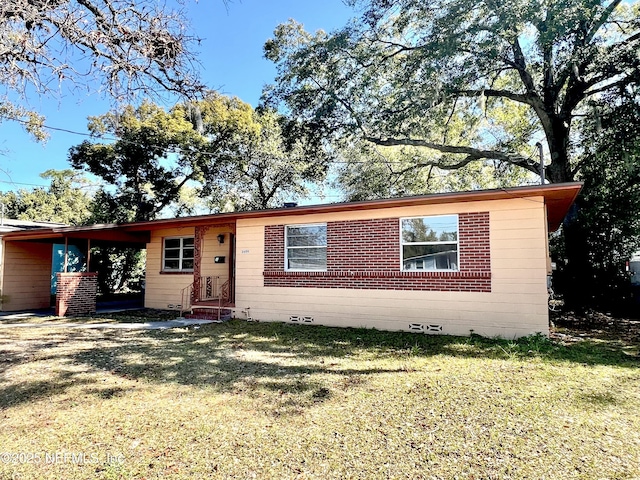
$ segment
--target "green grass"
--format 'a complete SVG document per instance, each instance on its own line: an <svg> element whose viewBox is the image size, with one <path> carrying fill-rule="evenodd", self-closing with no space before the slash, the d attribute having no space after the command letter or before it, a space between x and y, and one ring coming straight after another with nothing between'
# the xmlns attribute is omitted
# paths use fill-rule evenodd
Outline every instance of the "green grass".
<svg viewBox="0 0 640 480"><path fill-rule="evenodd" d="M14 455L0 458L0 478L279 478L501 478L640 478L640 362L632 345L601 339L559 343L537 336L515 341L380 332L376 331L233 321L225 324L166 331L108 331L17 328L0 332L0 450Z"/></svg>
<svg viewBox="0 0 640 480"><path fill-rule="evenodd" d="M152 321L163 321L174 320L180 316L180 311L172 311L149 309L142 309L138 310L128 310L111 314L97 313L90 317L58 317L51 315L36 316L27 314L23 316L17 315L13 318L0 317L0 322L4 324L48 324L52 325L71 323L141 323Z"/></svg>

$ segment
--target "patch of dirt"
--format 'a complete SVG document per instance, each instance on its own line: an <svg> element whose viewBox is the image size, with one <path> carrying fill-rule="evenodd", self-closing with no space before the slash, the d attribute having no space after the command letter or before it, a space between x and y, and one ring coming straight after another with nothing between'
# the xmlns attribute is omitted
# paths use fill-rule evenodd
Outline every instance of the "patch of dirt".
<svg viewBox="0 0 640 480"><path fill-rule="evenodd" d="M551 312L551 338L557 340L570 343L583 340L598 340L619 342L624 345L633 346L640 346L640 320L615 317L609 314L595 311L588 311L583 313L569 312Z"/></svg>

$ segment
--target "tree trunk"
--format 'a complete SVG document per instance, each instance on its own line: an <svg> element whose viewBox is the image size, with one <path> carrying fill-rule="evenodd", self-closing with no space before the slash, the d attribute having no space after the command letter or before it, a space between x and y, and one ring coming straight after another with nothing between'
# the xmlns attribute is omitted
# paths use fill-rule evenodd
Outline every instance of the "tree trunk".
<svg viewBox="0 0 640 480"><path fill-rule="evenodd" d="M554 288L564 296L565 307L571 310L582 309L582 300L592 292L585 291L591 283L587 281L588 270L586 266L588 261L588 251L586 241L587 236L577 221L581 205L581 198L577 198L564 220L562 227L562 236L558 241L562 243L564 253L553 259L558 261L559 269L553 273ZM550 183L558 183L574 181L573 175L568 155L569 143L570 123L559 116L555 115L549 118L548 128L545 129L551 162L545 169L545 176Z"/></svg>
<svg viewBox="0 0 640 480"><path fill-rule="evenodd" d="M558 183L575 181L572 173L568 155L570 127L566 120L556 116L552 120L552 130L547 132L547 142L551 158L551 163L545 169L545 176L550 183Z"/></svg>
<svg viewBox="0 0 640 480"><path fill-rule="evenodd" d="M578 216L581 209L581 198L577 198L563 222L560 241L564 243L564 253L559 260L564 260L559 263L559 269L554 274L554 282L557 292L563 294L566 310L581 310L587 302L584 301L592 297L591 286L593 282L588 278L589 274L588 264L589 260L587 239L589 233L584 231L578 220Z"/></svg>

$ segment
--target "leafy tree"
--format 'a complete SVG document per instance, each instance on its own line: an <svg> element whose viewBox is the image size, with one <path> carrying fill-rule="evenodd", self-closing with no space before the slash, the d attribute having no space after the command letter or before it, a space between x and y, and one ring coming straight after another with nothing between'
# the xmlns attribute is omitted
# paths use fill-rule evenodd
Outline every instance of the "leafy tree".
<svg viewBox="0 0 640 480"><path fill-rule="evenodd" d="M146 101L139 107L127 106L120 112L90 118L89 129L95 135L116 135L114 143L96 143L85 141L69 150L69 160L73 168L94 174L116 190L104 189L99 193L95 219L101 221L137 221L154 219L179 196L181 188L190 181L200 180L203 174L201 149L205 141L193 128L191 122L184 118L184 113L178 109L168 112L156 105Z"/></svg>
<svg viewBox="0 0 640 480"><path fill-rule="evenodd" d="M179 198L183 187L190 181L202 179L202 156L200 152L204 140L181 110L175 109L169 112L146 100L139 107L125 106L121 111L90 118L89 129L95 136L114 135L117 139L111 143L96 143L85 141L69 150L69 161L74 168L95 175L107 184L96 193L92 214L92 221L101 223L141 221L155 219ZM144 254L138 248L102 247L93 252L93 263L97 266L99 290L104 294L119 292L140 280L141 265L144 261Z"/></svg>
<svg viewBox="0 0 640 480"><path fill-rule="evenodd" d="M180 104L169 111L147 101L138 107L128 106L121 110L90 119L89 130L97 136L112 135L116 137L112 143L86 141L70 149L69 160L74 168L97 176L107 184L96 194L92 219L100 223L150 220L166 214L193 214L205 204L209 211L258 208L271 206L285 195L302 195L306 191L303 182L321 177L326 172L326 163L311 162L309 156L314 149L297 137L284 135L283 123L291 131L296 130L272 112L257 112L249 105L237 99L210 92L202 101ZM94 261L100 264L102 273L98 279L102 292L122 289L139 262L139 252L102 249L94 254Z"/></svg>
<svg viewBox="0 0 640 480"><path fill-rule="evenodd" d="M12 104L0 96L0 122L4 119L12 119L20 121L22 124L24 129L37 140L42 141L46 140L47 135L44 129L44 117L23 107Z"/></svg>
<svg viewBox="0 0 640 480"><path fill-rule="evenodd" d="M502 188L521 184L531 179L529 173L516 167L495 161L473 162L456 169L454 174L438 166L438 160L430 152L414 147L380 147L367 142L359 141L340 149L341 161L335 169L335 179L332 185L344 194L347 200L354 201L453 191L493 188Z"/></svg>
<svg viewBox="0 0 640 480"><path fill-rule="evenodd" d="M272 111L256 111L248 104L237 99L210 92L203 100L178 105L169 112L147 101L137 108L129 106L119 112L91 118L89 129L97 135L111 134L117 137L113 143L95 143L86 141L70 150L69 159L74 168L83 170L99 177L109 185L100 192L96 205L95 218L100 221L133 221L154 219L170 210L176 214L193 213L203 205L196 198L204 199L209 211L263 208L276 205L284 198L295 198L306 194L306 182L322 179L326 173L328 156L318 154L319 148L300 134L300 129Z"/></svg>
<svg viewBox="0 0 640 480"><path fill-rule="evenodd" d="M632 5L616 0L571 0L564 2L517 0L509 2L458 0L350 0L351 4L362 8L362 18L331 34L306 32L295 20L279 26L265 46L265 55L278 65L277 84L265 93L266 102L284 101L294 118L311 123L328 138L355 137L382 146L409 146L425 148L437 153L437 165L450 171L473 162L490 159L538 173L538 164L532 146L539 131L544 135L552 159L545 172L551 182L573 181L579 169L570 136L577 116L584 114L590 100L639 82L640 19L638 3ZM463 124L466 131L454 126Z"/></svg>
<svg viewBox="0 0 640 480"><path fill-rule="evenodd" d="M571 0L564 2L521 0L506 2L456 0L350 0L351 5L361 7L362 17L336 32L310 34L294 21L279 26L265 46L265 55L276 63L278 70L277 84L265 91L265 102L284 103L294 118L311 123L322 136L337 144L364 142L380 147L415 147L428 152L421 156L401 156L399 164L377 159L362 165L349 159L339 180L355 198L387 191L392 195L435 188L430 174L438 169L457 173L457 185L472 186L475 177L464 170L491 159L498 172L512 174L511 167L537 174L538 164L534 142L544 136L551 161L544 172L551 183L584 179L583 195L565 227L563 278L568 300L603 298L624 280L621 265L636 241L635 171L634 142L638 135L628 123L615 121L616 115L629 120L640 77L640 5L616 0ZM584 286L586 294L577 294Z"/></svg>
<svg viewBox="0 0 640 480"><path fill-rule="evenodd" d="M310 146L308 141L296 126L291 124L287 119L269 110L262 110L254 113L254 120L260 127L258 131L239 139L238 160L223 181L226 187L226 194L222 196L222 202L234 210L262 209L279 206L286 200L295 200L308 196L308 184L325 179L329 163L330 156L320 148Z"/></svg>
<svg viewBox="0 0 640 480"><path fill-rule="evenodd" d="M324 179L330 156L323 150L320 139L306 130L305 126L279 115L268 109L255 110L248 104L234 97L228 97L210 91L202 101L176 106L206 139L204 157L209 160L202 163L203 175L200 195L207 203L210 212L275 207L284 199L295 199L308 195L307 183Z"/></svg>
<svg viewBox="0 0 640 480"><path fill-rule="evenodd" d="M5 206L5 216L21 220L45 221L75 225L83 225L89 221L92 199L87 189L91 184L80 174L72 170L47 170L40 175L43 179L50 180L50 187L39 187L32 190L21 189L16 192L8 192L0 196L2 202Z"/></svg>
<svg viewBox="0 0 640 480"><path fill-rule="evenodd" d="M560 259L558 280L569 307L589 306L603 308L620 308L631 295L629 278L624 265L640 247L640 96L637 91L627 90L616 95L614 99L605 97L597 109L597 114L588 118L583 127L583 134L580 179L584 181L583 195L579 198L571 221L565 225L564 232L566 243L556 239L556 256ZM562 252L563 245L571 245L571 249Z"/></svg>

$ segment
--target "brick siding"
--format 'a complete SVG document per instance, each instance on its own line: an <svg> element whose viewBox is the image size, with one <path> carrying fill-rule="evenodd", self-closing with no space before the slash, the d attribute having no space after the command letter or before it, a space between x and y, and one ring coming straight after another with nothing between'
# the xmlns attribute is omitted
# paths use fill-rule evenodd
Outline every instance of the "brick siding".
<svg viewBox="0 0 640 480"><path fill-rule="evenodd" d="M473 213L459 214L459 251L460 271L465 272L469 272L486 273L490 272L490 248L489 225L489 212L481 212L479 213Z"/></svg>
<svg viewBox="0 0 640 480"><path fill-rule="evenodd" d="M459 250L460 272L404 272L400 270L400 235L398 218L350 221L327 222L327 272L289 272L284 270L284 237L285 225L265 226L264 286L402 290L491 292L489 230L489 212L459 214Z"/></svg>
<svg viewBox="0 0 640 480"><path fill-rule="evenodd" d="M265 227L265 245L264 268L265 271L272 271L276 272L280 271L284 272L284 235L285 225L270 225Z"/></svg>
<svg viewBox="0 0 640 480"><path fill-rule="evenodd" d="M96 312L97 273L57 273L56 316L74 316L92 314Z"/></svg>

